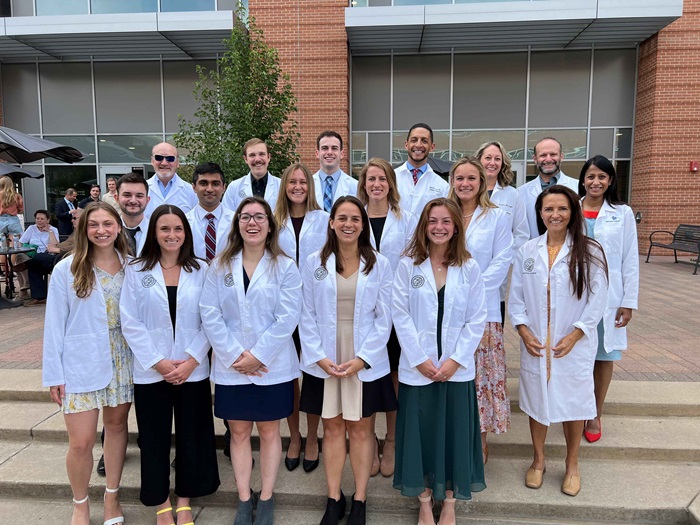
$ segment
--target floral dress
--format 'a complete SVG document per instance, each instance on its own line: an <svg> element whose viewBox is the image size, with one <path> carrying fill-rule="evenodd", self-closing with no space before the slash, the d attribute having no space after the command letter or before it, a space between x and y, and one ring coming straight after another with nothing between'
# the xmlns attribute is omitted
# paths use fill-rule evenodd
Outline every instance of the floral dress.
<svg viewBox="0 0 700 525"><path fill-rule="evenodd" d="M97 267L97 274L106 304L109 332L110 347L112 359L113 376L111 381L104 389L85 393L66 393L63 406L65 414L82 412L101 408L105 406L115 407L121 404L133 402L133 381L132 368L133 355L122 334L119 305L120 295L124 278L124 270L120 269L118 273L113 276Z"/></svg>

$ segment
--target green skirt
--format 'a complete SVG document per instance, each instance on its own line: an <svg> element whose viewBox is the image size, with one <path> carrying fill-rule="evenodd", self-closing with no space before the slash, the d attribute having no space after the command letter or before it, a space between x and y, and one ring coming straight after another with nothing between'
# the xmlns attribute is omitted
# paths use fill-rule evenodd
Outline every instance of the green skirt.
<svg viewBox="0 0 700 525"><path fill-rule="evenodd" d="M486 488L481 444L480 425L474 381L464 382L438 382L423 386L412 386L399 383L399 405L396 428L396 459L393 486L405 496L414 497L424 492L426 488L432 489L435 500L445 500L447 490L453 491L453 497L463 500L470 500L472 492L478 492Z"/></svg>

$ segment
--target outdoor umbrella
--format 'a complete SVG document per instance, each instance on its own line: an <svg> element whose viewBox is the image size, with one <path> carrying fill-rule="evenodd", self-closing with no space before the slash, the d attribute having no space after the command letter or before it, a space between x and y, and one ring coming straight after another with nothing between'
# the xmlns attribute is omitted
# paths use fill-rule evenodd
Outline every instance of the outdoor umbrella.
<svg viewBox="0 0 700 525"><path fill-rule="evenodd" d="M26 178L30 178L39 179L44 178L44 174L28 170L9 164L4 163L0 163L0 176L9 176L15 181L19 179Z"/></svg>
<svg viewBox="0 0 700 525"><path fill-rule="evenodd" d="M72 147L66 146L50 141L28 135L10 128L0 127L0 159L11 162L20 164L37 161L47 157L53 157L63 162L70 163L81 161L84 155L78 150Z"/></svg>

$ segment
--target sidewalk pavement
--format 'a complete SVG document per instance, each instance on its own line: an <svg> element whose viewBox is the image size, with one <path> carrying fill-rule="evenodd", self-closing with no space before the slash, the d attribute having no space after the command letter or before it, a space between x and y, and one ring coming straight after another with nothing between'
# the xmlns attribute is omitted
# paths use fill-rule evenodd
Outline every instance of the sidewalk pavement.
<svg viewBox="0 0 700 525"><path fill-rule="evenodd" d="M674 264L673 257L658 256L652 257L649 264L644 264L644 257L640 257L640 310L634 313L628 329L628 339L629 347L615 367L614 379L633 381L661 381L700 382L700 322L697 315L700 310L700 275L693 275L691 266L684 264ZM44 306L0 310L0 369L41 369ZM509 377L519 377L519 338L508 321L505 328L505 341Z"/></svg>

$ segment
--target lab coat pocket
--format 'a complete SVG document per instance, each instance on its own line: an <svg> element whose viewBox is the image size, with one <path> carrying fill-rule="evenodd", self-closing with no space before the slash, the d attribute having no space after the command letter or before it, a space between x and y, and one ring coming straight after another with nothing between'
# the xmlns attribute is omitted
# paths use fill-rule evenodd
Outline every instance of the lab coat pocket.
<svg viewBox="0 0 700 525"><path fill-rule="evenodd" d="M110 348L100 348L99 342L101 338L98 334L91 334L87 336L83 335L65 336L64 343L62 362L66 384L79 385L85 385L93 383L95 379L95 375L100 373L100 368L104 368L104 352L110 353Z"/></svg>

